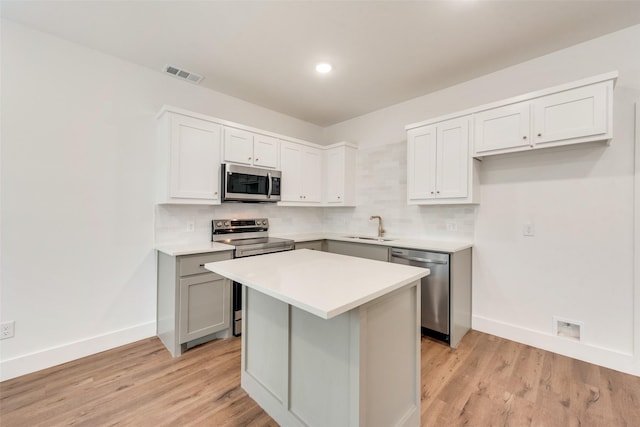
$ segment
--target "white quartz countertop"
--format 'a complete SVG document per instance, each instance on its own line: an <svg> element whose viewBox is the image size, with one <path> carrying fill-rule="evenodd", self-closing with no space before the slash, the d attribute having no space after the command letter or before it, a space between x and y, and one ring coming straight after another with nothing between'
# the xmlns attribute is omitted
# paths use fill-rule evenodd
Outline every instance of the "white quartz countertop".
<svg viewBox="0 0 640 427"><path fill-rule="evenodd" d="M348 233L329 233L319 232L317 233L279 234L276 233L269 236L290 239L296 242L302 242L326 239L382 246L432 251L449 253L453 253L473 247L473 243L462 241L443 241L423 239L412 239L385 237L386 241L379 241L374 239L370 239L347 237L353 235ZM188 243L175 244L157 245L155 249L168 255L175 256L214 252L234 250L233 246L220 243L209 242L186 244Z"/></svg>
<svg viewBox="0 0 640 427"><path fill-rule="evenodd" d="M205 268L286 303L325 319L330 319L413 282L429 274L428 269L303 249L205 264Z"/></svg>
<svg viewBox="0 0 640 427"><path fill-rule="evenodd" d="M231 251L234 250L234 246L215 242L205 242L203 243L181 244L175 244L159 245L155 247L155 249L168 255L173 256L177 256L195 254L215 252Z"/></svg>
<svg viewBox="0 0 640 427"><path fill-rule="evenodd" d="M282 234L273 234L273 237L287 238L299 242L318 240L334 240L383 246L441 252L449 253L453 253L473 247L473 242L461 241L444 241L424 239L413 239L386 237L384 241L375 240L375 236L361 236L364 237L372 237L372 239L357 238L349 237L355 235L352 233L305 233L281 235Z"/></svg>

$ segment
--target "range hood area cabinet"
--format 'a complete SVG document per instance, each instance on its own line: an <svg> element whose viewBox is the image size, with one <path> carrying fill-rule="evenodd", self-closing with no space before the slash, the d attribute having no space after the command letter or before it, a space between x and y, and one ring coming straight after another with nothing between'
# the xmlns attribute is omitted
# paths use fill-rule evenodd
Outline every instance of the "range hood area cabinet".
<svg viewBox="0 0 640 427"><path fill-rule="evenodd" d="M197 204L216 205L221 203L220 192L220 177L222 126L215 122L170 111L163 109L157 117L157 136L158 142L157 153L157 192L156 201L160 204Z"/></svg>
<svg viewBox="0 0 640 427"><path fill-rule="evenodd" d="M485 156L596 141L609 141L612 137L613 88L619 73L613 72L602 75L510 99L481 108L474 112L474 149L473 156L480 158Z"/></svg>
<svg viewBox="0 0 640 427"><path fill-rule="evenodd" d="M278 169L279 165L279 146L280 142L278 138L231 127L224 127L224 134L223 157L225 163L233 163L241 165L272 169Z"/></svg>
<svg viewBox="0 0 640 427"><path fill-rule="evenodd" d="M444 121L415 126L408 126L407 141L407 204L421 205L436 204L467 204L478 203L477 172L476 161L470 157L471 141L470 135L471 121L471 114Z"/></svg>

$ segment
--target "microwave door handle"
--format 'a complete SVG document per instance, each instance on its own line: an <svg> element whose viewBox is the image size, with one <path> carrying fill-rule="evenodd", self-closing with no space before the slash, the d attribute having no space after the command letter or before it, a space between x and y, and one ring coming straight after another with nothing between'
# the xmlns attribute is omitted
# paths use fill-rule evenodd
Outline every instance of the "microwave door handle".
<svg viewBox="0 0 640 427"><path fill-rule="evenodd" d="M267 198L271 198L272 190L272 179L271 174L269 171L267 174L268 185L267 186Z"/></svg>

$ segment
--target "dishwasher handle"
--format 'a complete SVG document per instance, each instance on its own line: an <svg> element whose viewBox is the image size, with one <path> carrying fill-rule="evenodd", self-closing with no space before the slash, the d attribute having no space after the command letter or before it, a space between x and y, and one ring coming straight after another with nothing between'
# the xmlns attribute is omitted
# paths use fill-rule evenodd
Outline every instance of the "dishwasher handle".
<svg viewBox="0 0 640 427"><path fill-rule="evenodd" d="M398 258L411 261L427 263L434 264L442 264L446 265L448 261L439 260L435 260L426 258L414 257L404 255L392 252L390 257L397 258Z"/></svg>

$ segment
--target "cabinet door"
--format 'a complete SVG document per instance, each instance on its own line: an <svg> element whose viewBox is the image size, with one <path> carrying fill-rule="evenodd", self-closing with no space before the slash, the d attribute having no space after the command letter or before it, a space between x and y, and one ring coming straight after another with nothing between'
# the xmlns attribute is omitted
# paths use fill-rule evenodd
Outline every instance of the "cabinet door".
<svg viewBox="0 0 640 427"><path fill-rule="evenodd" d="M366 244L355 243L331 240L327 240L327 252L375 260L389 262L389 247Z"/></svg>
<svg viewBox="0 0 640 427"><path fill-rule="evenodd" d="M298 144L283 141L281 144L281 157L280 166L282 174L281 185L281 201L294 202L302 202L302 179L301 172L302 146Z"/></svg>
<svg viewBox="0 0 640 427"><path fill-rule="evenodd" d="M224 161L248 165L253 165L253 145L254 133L232 128L225 128L224 133Z"/></svg>
<svg viewBox="0 0 640 427"><path fill-rule="evenodd" d="M437 127L437 154L436 177L436 198L464 198L468 196L469 156L469 118L463 118L440 123Z"/></svg>
<svg viewBox="0 0 640 427"><path fill-rule="evenodd" d="M173 115L171 119L171 142L169 192L172 198L198 199L215 201L219 199L219 182L221 126L207 121L178 115Z"/></svg>
<svg viewBox="0 0 640 427"><path fill-rule="evenodd" d="M474 156L499 150L525 148L530 147L533 142L530 138L530 103L527 101L493 109L474 114L475 140Z"/></svg>
<svg viewBox="0 0 640 427"><path fill-rule="evenodd" d="M326 199L327 203L343 203L344 199L345 181L345 149L335 148L327 151L326 154Z"/></svg>
<svg viewBox="0 0 640 427"><path fill-rule="evenodd" d="M180 311L179 342L184 343L228 328L230 324L230 281L216 274L205 274L179 280L180 292Z"/></svg>
<svg viewBox="0 0 640 427"><path fill-rule="evenodd" d="M570 139L607 134L607 95L608 81L600 84L565 91L555 94L539 98L533 101L534 115L534 137L536 145Z"/></svg>
<svg viewBox="0 0 640 427"><path fill-rule="evenodd" d="M436 141L436 126L430 125L408 131L407 164L407 170L408 174L407 178L408 198L409 203L429 199L435 198L436 184L436 150L437 146Z"/></svg>
<svg viewBox="0 0 640 427"><path fill-rule="evenodd" d="M322 194L322 153L320 149L309 147L305 147L303 150L302 168L303 190L303 201L317 203L321 202Z"/></svg>
<svg viewBox="0 0 640 427"><path fill-rule="evenodd" d="M277 138L257 134L254 135L253 154L254 155L253 164L258 167L271 168L275 169L278 165L279 141Z"/></svg>

